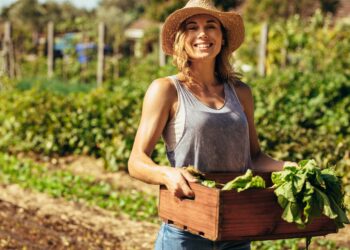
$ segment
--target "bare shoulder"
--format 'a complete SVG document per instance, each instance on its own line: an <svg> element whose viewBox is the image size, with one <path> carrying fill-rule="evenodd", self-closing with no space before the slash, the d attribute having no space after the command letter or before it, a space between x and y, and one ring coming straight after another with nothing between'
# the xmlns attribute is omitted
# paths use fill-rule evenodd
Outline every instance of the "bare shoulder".
<svg viewBox="0 0 350 250"><path fill-rule="evenodd" d="M177 96L176 86L175 88L174 84L170 78L165 77L163 78L159 78L153 81L148 88L146 95L150 95L152 97L156 97L154 98L161 97L165 99L174 99L172 98Z"/></svg>
<svg viewBox="0 0 350 250"><path fill-rule="evenodd" d="M145 95L144 100L144 106L145 110L150 110L148 111L158 113L157 111L164 114L171 114L174 104L177 100L177 93L176 88L172 80L169 78L163 77L165 78L160 78L153 81L148 88Z"/></svg>
<svg viewBox="0 0 350 250"><path fill-rule="evenodd" d="M247 97L252 95L251 87L247 84L241 81L237 81L234 86L236 91L237 95L241 95L243 97Z"/></svg>

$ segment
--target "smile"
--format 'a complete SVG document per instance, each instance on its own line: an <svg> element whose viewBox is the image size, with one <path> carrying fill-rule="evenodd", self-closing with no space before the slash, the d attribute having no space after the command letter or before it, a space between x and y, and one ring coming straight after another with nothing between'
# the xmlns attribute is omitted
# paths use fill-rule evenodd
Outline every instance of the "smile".
<svg viewBox="0 0 350 250"><path fill-rule="evenodd" d="M194 44L194 46L201 49L205 49L209 48L213 46L213 43L197 43L199 44Z"/></svg>

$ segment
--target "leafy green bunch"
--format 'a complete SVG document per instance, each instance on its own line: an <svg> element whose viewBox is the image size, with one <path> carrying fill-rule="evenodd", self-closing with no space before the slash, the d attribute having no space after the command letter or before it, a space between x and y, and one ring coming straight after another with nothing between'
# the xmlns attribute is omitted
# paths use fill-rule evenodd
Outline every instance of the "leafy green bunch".
<svg viewBox="0 0 350 250"><path fill-rule="evenodd" d="M188 166L183 169L185 169L192 175L197 178L201 185L206 186L210 188L221 188L221 190L231 190L235 189L238 192L253 188L265 188L266 186L265 182L263 178L259 176L253 176L253 173L251 169L248 169L244 175L237 176L237 177L230 181L225 184L220 183L213 180L210 180L206 178L205 174L196 169L192 166Z"/></svg>
<svg viewBox="0 0 350 250"><path fill-rule="evenodd" d="M283 209L282 219L290 223L295 222L298 226L303 227L310 222L313 217L319 216L322 214L334 220L338 228L344 227L344 223L348 225L349 221L346 215L346 209L343 200L344 195L343 194L340 181L337 177L334 170L329 168L321 170L314 160L304 160L299 163L298 166L286 166L283 171L277 172L273 172L271 176L278 202Z"/></svg>
<svg viewBox="0 0 350 250"><path fill-rule="evenodd" d="M265 188L265 182L263 178L259 176L253 176L253 173L251 169L248 169L245 174L237 177L231 181L225 184L225 186L221 189L224 190L229 190L236 189L238 193L239 192L252 188Z"/></svg>

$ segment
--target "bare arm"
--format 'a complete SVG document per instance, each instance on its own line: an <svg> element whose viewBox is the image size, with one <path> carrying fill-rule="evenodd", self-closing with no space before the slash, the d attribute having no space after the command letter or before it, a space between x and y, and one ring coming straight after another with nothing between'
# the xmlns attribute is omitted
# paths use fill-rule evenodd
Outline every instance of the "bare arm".
<svg viewBox="0 0 350 250"><path fill-rule="evenodd" d="M189 181L195 181L197 180L186 171L182 169L165 166L159 166L150 157L163 131L174 103L177 99L177 95L176 90L169 79L165 78L156 80L152 83L146 93L144 100L140 124L136 135L132 151L128 163L129 174L133 177L150 184L164 184L175 195L179 197L184 196L193 196L193 193L187 183Z"/></svg>
<svg viewBox="0 0 350 250"><path fill-rule="evenodd" d="M250 145L250 149L253 166L251 167L255 170L262 172L267 172L278 171L282 170L284 165L288 164L295 165L295 163L276 160L261 151L255 127L254 118L254 103L253 96L251 90L247 85L243 83L239 83L237 87L235 88L243 107L248 121L249 131Z"/></svg>

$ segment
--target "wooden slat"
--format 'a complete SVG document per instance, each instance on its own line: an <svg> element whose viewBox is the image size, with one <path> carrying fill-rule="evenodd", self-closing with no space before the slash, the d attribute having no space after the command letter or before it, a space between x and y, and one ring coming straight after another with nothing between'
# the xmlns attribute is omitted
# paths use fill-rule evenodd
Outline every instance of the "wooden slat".
<svg viewBox="0 0 350 250"><path fill-rule="evenodd" d="M218 213L219 197L220 191L216 189L208 188L196 183L190 183L190 185L195 194L194 200L190 199L180 199L174 196L162 185L160 189L159 206L159 215L165 222L169 222L182 229L185 227L187 230L211 239L216 240L218 233Z"/></svg>

